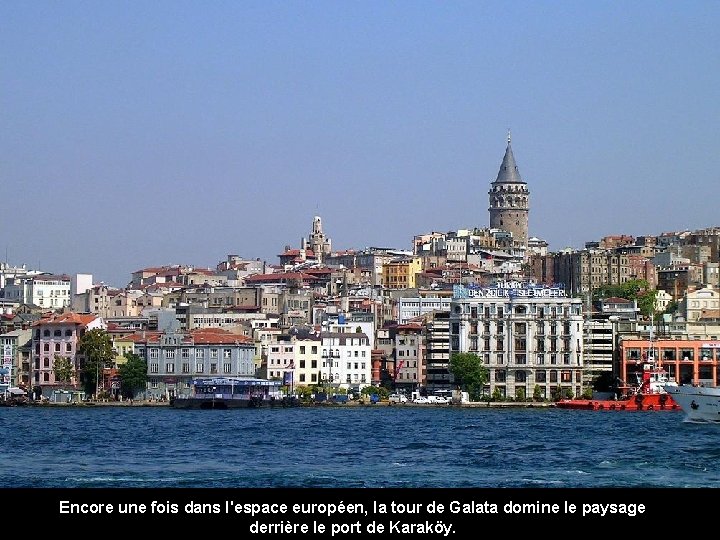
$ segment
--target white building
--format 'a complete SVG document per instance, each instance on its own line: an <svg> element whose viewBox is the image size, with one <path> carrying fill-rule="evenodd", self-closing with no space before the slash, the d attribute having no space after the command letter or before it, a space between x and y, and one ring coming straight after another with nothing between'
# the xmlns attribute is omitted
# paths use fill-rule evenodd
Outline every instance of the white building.
<svg viewBox="0 0 720 540"><path fill-rule="evenodd" d="M418 297L399 298L397 303L398 315L398 324L405 324L414 319L434 311L450 311L451 298L447 297Z"/></svg>
<svg viewBox="0 0 720 540"><path fill-rule="evenodd" d="M538 392L541 398L550 398L554 390L571 389L575 395L581 394L583 377L583 334L582 299L568 297L562 288L527 285L516 282L504 282L492 287L467 287L456 284L450 312L450 353L469 352L477 354L489 370L490 380L485 390L491 395L497 391L504 397L530 398Z"/></svg>
<svg viewBox="0 0 720 540"><path fill-rule="evenodd" d="M323 381L329 381L334 385L347 390L358 392L371 383L371 354L372 348L367 334L355 332L351 333L321 332L322 363L319 375Z"/></svg>
<svg viewBox="0 0 720 540"><path fill-rule="evenodd" d="M5 286L5 298L24 304L33 304L46 309L57 310L71 306L71 300L70 292L71 286L71 278L66 275L55 275L46 273L33 276L21 276L9 278Z"/></svg>

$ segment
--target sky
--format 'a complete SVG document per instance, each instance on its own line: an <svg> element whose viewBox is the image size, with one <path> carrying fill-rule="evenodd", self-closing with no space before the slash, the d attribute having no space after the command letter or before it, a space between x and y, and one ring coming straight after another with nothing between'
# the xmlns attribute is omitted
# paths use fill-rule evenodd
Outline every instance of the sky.
<svg viewBox="0 0 720 540"><path fill-rule="evenodd" d="M348 1L41 1L1 0L0 17L0 257L9 264L56 273L89 273L95 282L125 287L134 271L147 267L178 264L213 268L231 254L276 264L286 245L297 249L318 214L334 251L377 246L411 250L413 235L489 226L488 191L499 170L510 129L517 166L530 191L529 233L548 242L552 252L615 234L648 235L720 225L720 2L714 1Z"/></svg>

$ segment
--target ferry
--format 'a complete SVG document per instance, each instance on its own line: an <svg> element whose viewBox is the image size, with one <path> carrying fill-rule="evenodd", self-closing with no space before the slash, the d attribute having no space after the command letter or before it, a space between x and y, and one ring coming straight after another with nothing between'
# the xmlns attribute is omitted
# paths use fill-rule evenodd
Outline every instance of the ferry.
<svg viewBox="0 0 720 540"><path fill-rule="evenodd" d="M219 377L217 378L201 378L192 380L192 393L188 395L180 395L170 400L170 406L179 409L227 409L234 408L290 406L295 400L282 395L280 389L283 381L251 378L233 377Z"/></svg>
<svg viewBox="0 0 720 540"><path fill-rule="evenodd" d="M682 385L671 385L666 387L666 391L671 395L674 401L678 403L680 407L685 414L685 420L692 422L709 422L716 423L720 422L720 387L715 386L689 385L684 384Z"/></svg>

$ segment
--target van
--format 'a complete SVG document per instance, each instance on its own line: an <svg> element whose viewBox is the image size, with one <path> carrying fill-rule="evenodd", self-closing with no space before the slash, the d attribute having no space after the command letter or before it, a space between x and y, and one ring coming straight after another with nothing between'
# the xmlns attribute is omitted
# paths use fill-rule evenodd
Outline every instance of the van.
<svg viewBox="0 0 720 540"><path fill-rule="evenodd" d="M394 394L390 394L388 399L390 403L407 403L407 398L405 395L401 394L393 393Z"/></svg>

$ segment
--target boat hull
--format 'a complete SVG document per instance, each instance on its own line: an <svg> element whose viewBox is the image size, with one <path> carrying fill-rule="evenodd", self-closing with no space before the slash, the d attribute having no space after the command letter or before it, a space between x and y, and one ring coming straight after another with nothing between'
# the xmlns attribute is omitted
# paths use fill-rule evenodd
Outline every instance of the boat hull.
<svg viewBox="0 0 720 540"><path fill-rule="evenodd" d="M278 399L236 398L237 399L223 398L189 397L171 400L170 406L177 409L192 409L217 410L247 408L270 407L288 407L296 405L296 400L287 398Z"/></svg>
<svg viewBox="0 0 720 540"><path fill-rule="evenodd" d="M686 417L687 421L720 423L720 387L708 387L685 385L671 387L667 387L666 390L679 405Z"/></svg>
<svg viewBox="0 0 720 540"><path fill-rule="evenodd" d="M639 394L626 399L619 400L569 399L561 400L556 403L557 408L580 410L590 410L599 411L603 410L612 411L678 411L681 407L668 393L659 393L657 394Z"/></svg>

